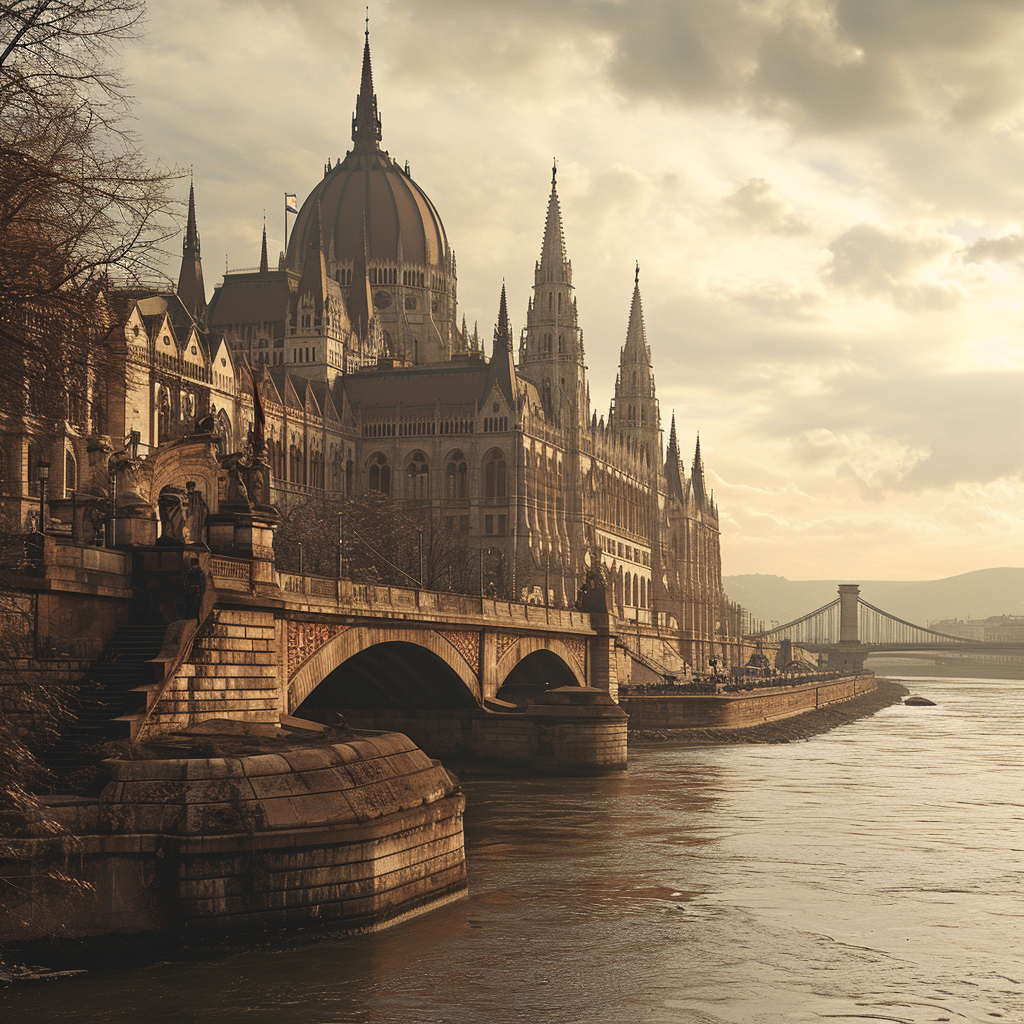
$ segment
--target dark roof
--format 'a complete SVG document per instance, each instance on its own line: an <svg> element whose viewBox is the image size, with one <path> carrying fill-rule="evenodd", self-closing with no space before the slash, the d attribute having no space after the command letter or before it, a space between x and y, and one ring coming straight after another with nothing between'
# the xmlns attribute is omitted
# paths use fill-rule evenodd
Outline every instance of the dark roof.
<svg viewBox="0 0 1024 1024"><path fill-rule="evenodd" d="M475 410L477 403L485 397L488 383L489 369L487 363L478 362L464 366L445 364L389 370L366 370L344 377L344 386L349 402L362 408L393 408L400 404L405 408L434 408L438 402L444 409Z"/></svg>
<svg viewBox="0 0 1024 1024"><path fill-rule="evenodd" d="M292 294L297 288L298 276L287 271L273 271L233 274L226 274L223 284L216 289L208 311L208 321L211 327L224 327L234 324L248 324L266 322L282 322L286 319Z"/></svg>

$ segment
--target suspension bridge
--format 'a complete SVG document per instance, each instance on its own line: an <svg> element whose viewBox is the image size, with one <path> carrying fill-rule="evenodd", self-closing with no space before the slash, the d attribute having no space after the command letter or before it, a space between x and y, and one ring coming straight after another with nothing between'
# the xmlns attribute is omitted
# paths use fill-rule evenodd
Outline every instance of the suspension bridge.
<svg viewBox="0 0 1024 1024"><path fill-rule="evenodd" d="M941 632L912 623L875 606L859 597L859 584L843 584L838 587L839 595L835 600L792 621L752 634L749 639L766 643L789 643L807 652L826 655L829 668L860 670L869 655L890 652L926 652L964 654L1024 654L1024 641L980 641Z"/></svg>

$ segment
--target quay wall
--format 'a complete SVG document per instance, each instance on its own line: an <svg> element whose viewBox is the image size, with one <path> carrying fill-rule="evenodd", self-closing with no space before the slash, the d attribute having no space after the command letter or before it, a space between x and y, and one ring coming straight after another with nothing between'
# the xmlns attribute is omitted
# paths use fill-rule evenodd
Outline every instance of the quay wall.
<svg viewBox="0 0 1024 1024"><path fill-rule="evenodd" d="M850 700L876 688L874 674L867 673L822 683L758 690L733 694L709 695L684 695L620 696L620 705L629 715L629 729L739 728L802 714L817 708Z"/></svg>
<svg viewBox="0 0 1024 1024"><path fill-rule="evenodd" d="M372 930L457 897L466 891L463 827L464 795L442 766L397 733L365 733L346 740L287 745L273 738L262 748L275 751L223 757L199 756L107 762L113 777L98 799L59 799L50 811L67 831L65 836L10 838L0 862L0 883L23 895L0 909L0 933L8 945L23 946L55 940L84 940L152 934L205 935L331 923L352 931ZM54 887L50 874L56 865L79 885ZM198 737L201 752L211 732Z"/></svg>

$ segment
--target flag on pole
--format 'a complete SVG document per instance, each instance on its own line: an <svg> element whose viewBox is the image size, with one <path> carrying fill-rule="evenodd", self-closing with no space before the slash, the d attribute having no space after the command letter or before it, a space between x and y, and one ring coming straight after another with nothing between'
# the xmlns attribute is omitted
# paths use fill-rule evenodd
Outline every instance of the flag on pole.
<svg viewBox="0 0 1024 1024"><path fill-rule="evenodd" d="M285 204L286 212L297 214L298 211L297 206L297 196L294 194L285 194Z"/></svg>

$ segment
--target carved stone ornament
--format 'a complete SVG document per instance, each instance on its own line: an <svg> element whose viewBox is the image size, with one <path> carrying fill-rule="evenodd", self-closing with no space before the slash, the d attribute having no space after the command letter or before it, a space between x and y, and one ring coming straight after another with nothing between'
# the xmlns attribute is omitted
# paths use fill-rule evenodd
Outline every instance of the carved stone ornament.
<svg viewBox="0 0 1024 1024"><path fill-rule="evenodd" d="M568 638L563 641L577 661L582 672L586 671L586 640L579 638Z"/></svg>
<svg viewBox="0 0 1024 1024"><path fill-rule="evenodd" d="M480 637L478 633L472 632L454 632L440 631L440 635L453 646L470 666L474 674L479 674L480 656Z"/></svg>
<svg viewBox="0 0 1024 1024"><path fill-rule="evenodd" d="M340 635L350 627L346 625L301 621L287 620L287 673L290 680L303 664L327 643Z"/></svg>
<svg viewBox="0 0 1024 1024"><path fill-rule="evenodd" d="M496 646L496 661L500 663L505 656L518 641L519 637L515 635L507 634L497 634L495 638Z"/></svg>

